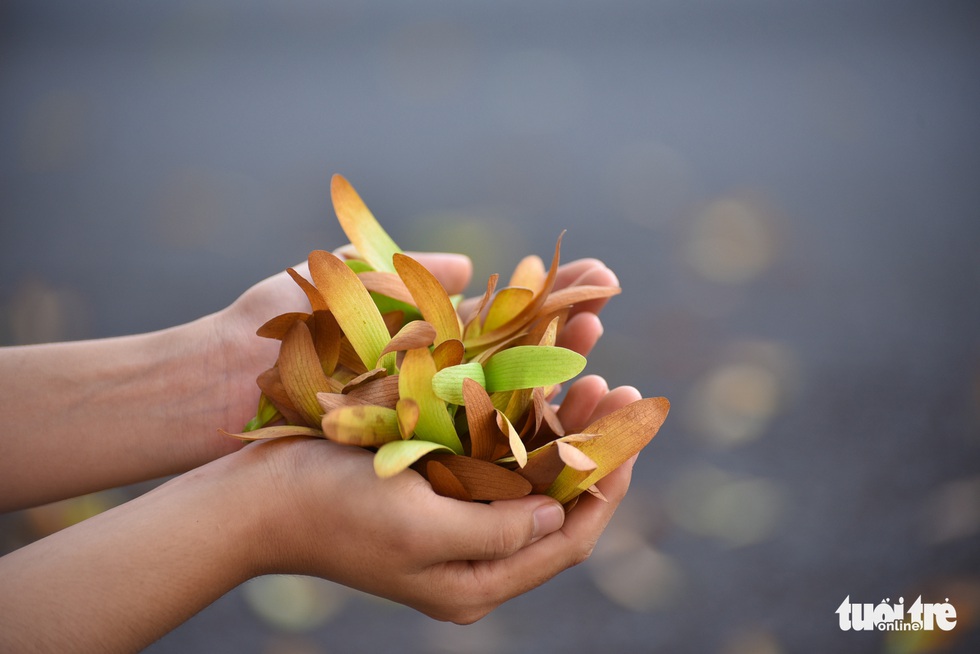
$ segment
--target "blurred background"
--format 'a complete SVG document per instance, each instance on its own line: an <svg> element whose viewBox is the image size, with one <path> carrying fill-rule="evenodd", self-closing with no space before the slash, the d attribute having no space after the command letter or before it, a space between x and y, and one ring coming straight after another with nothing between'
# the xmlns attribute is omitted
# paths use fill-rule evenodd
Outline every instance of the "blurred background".
<svg viewBox="0 0 980 654"><path fill-rule="evenodd" d="M590 560L467 628L437 623L407 609L313 579L262 577L237 589L149 649L153 652L329 653L334 652L703 652L772 654L805 651L913 653L980 650L980 20L970 2L581 1L497 3L207 0L149 3L6 0L0 10L0 343L10 344L119 335L176 325L226 306L250 285L344 239L329 203L329 175L347 175L400 246L468 252L477 265L472 292L531 252L547 258L564 228L563 259L599 256L617 271L624 289L603 314L606 332L587 370L672 400L672 415L638 462L631 492ZM950 601L960 618L954 631L899 635L840 631L835 610L845 598L868 603L920 596L927 602ZM4 553L146 490L148 483L2 517L0 543Z"/></svg>

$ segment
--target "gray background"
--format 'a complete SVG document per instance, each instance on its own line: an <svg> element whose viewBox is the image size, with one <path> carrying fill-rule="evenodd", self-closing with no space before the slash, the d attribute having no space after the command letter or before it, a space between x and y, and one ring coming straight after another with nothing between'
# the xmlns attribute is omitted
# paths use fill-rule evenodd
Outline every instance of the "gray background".
<svg viewBox="0 0 980 654"><path fill-rule="evenodd" d="M547 256L564 228L563 258L600 256L618 272L624 291L604 313L605 338L590 358L589 370L673 401L667 424L639 461L630 495L592 559L467 628L438 624L411 611L313 580L270 578L237 589L150 649L154 652L616 652L977 651L980 590L980 24L971 2L418 2L208 1L139 3L96 1L0 4L0 338L4 344L134 333L178 324L223 307L251 284L343 239L329 205L329 174L345 174L403 248L466 251L477 263L473 293L491 272L507 273L528 252ZM961 616L952 636L915 641L839 630L834 610L848 594L854 602L950 600ZM143 490L141 486L3 517L0 527L5 551Z"/></svg>

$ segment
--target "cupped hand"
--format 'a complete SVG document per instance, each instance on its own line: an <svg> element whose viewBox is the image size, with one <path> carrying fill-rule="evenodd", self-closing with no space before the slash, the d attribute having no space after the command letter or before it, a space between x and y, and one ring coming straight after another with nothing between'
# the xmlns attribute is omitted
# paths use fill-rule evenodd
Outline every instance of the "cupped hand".
<svg viewBox="0 0 980 654"><path fill-rule="evenodd" d="M633 460L629 461L598 484L608 503L585 494L567 515L556 501L543 495L483 504L463 502L436 495L422 477L410 469L387 480L376 477L370 452L317 439L284 439L255 444L234 455L259 467L273 492L260 498L270 503L270 519L263 559L255 573L289 573L314 575L405 604L437 619L463 623L475 622L506 600L535 588L560 572L586 559L628 488ZM623 387L610 391L602 378L588 375L571 386L558 414L569 429L577 430L604 415L640 398L635 388Z"/></svg>

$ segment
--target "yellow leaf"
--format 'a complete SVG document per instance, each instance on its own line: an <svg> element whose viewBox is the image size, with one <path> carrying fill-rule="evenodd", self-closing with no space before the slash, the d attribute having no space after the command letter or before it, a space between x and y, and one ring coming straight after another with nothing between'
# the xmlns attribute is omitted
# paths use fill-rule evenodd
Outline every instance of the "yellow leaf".
<svg viewBox="0 0 980 654"><path fill-rule="evenodd" d="M385 443L401 439L396 411L388 408L371 405L351 405L334 409L325 415L322 420L323 433L329 439L343 444L367 447L381 446Z"/></svg>
<svg viewBox="0 0 980 654"><path fill-rule="evenodd" d="M580 451L597 464L595 470L589 473L566 466L546 493L564 504L575 497L621 465L649 443L665 420L669 409L669 403L665 397L638 400L602 418L588 426L583 432L598 436L575 444ZM566 437L566 442L572 442Z"/></svg>
<svg viewBox="0 0 980 654"><path fill-rule="evenodd" d="M510 449L519 467L523 468L527 464L528 456L526 449L518 433L510 421L504 413L498 410L496 413L496 418L497 424L501 431L507 436Z"/></svg>
<svg viewBox="0 0 980 654"><path fill-rule="evenodd" d="M394 267L414 299L415 304L425 319L436 328L436 346L447 340L461 340L461 334L459 320L449 295L436 277L417 261L404 254L394 254L393 259Z"/></svg>
<svg viewBox="0 0 980 654"><path fill-rule="evenodd" d="M546 277L546 273L542 259L536 255L530 255L525 257L519 262L511 276L508 286L526 287L534 292L540 291Z"/></svg>
<svg viewBox="0 0 980 654"><path fill-rule="evenodd" d="M399 430L402 439L406 440L412 438L419 419L420 412L418 404L414 400L407 398L403 398L398 400L395 406Z"/></svg>
<svg viewBox="0 0 980 654"><path fill-rule="evenodd" d="M395 253L401 253L400 249L380 225L358 194L346 179L340 175L334 175L331 182L331 194L334 207L339 223L350 241L368 264L378 271L393 272L392 257Z"/></svg>
<svg viewBox="0 0 980 654"><path fill-rule="evenodd" d="M446 447L435 442L411 439L393 441L380 446L373 459L374 470L378 477L387 478L396 475L405 470L425 455L438 450L450 451Z"/></svg>
<svg viewBox="0 0 980 654"><path fill-rule="evenodd" d="M390 373L394 372L395 354L381 355L390 338L387 327L371 297L354 272L333 254L320 250L309 254L309 265L312 277L337 322L367 370L378 366L386 368Z"/></svg>
<svg viewBox="0 0 980 654"><path fill-rule="evenodd" d="M513 319L530 304L534 297L534 293L531 289L511 286L500 290L494 297L484 321L482 331L487 332L495 330Z"/></svg>

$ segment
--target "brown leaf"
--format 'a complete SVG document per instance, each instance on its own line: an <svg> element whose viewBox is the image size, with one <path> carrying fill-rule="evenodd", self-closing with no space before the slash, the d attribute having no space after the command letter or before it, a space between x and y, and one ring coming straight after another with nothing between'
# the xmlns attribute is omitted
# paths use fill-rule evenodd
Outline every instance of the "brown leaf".
<svg viewBox="0 0 980 654"><path fill-rule="evenodd" d="M278 365L265 371L257 377L256 382L261 391L283 416L287 423L294 425L306 424L302 414L293 404L282 382Z"/></svg>
<svg viewBox="0 0 980 654"><path fill-rule="evenodd" d="M383 378L387 376L387 371L383 368L376 368L359 375L347 382L340 391L344 394L349 394L354 390L363 385Z"/></svg>
<svg viewBox="0 0 980 654"><path fill-rule="evenodd" d="M313 311L328 311L328 306L326 300L317 288L309 281L303 277L292 268L287 268L287 272L290 276L300 287L306 295Z"/></svg>
<svg viewBox="0 0 980 654"><path fill-rule="evenodd" d="M460 480L443 464L435 460L428 460L425 465L425 469L426 477L431 485L435 493L442 496L464 501L472 501L473 499Z"/></svg>
<svg viewBox="0 0 980 654"><path fill-rule="evenodd" d="M480 384L470 379L463 379L463 393L466 407L465 412L471 443L471 456L478 459L490 461L496 452L500 438L500 432L496 419L496 412L488 394Z"/></svg>
<svg viewBox="0 0 980 654"><path fill-rule="evenodd" d="M465 351L462 341L454 339L444 341L434 348L433 353L433 357L438 371L448 367L458 365L462 363Z"/></svg>
<svg viewBox="0 0 980 654"><path fill-rule="evenodd" d="M620 287L582 285L584 286L574 286L558 290L551 293L541 306L540 313L549 313L568 306L591 300L607 298L621 293Z"/></svg>
<svg viewBox="0 0 980 654"><path fill-rule="evenodd" d="M293 324L298 321L304 321L310 317L310 313L290 312L275 317L269 320L265 323L256 331L256 335L265 338L280 340L284 338L286 333Z"/></svg>
<svg viewBox="0 0 980 654"><path fill-rule="evenodd" d="M406 351L411 349L427 347L433 344L436 337L436 330L429 322L422 320L414 320L404 325L391 340L382 352L383 355L392 352Z"/></svg>
<svg viewBox="0 0 980 654"><path fill-rule="evenodd" d="M319 426L321 421L320 407L316 397L318 392L336 392L342 389L339 384L324 374L308 328L305 323L297 322L290 329L283 341L280 350L279 367L280 377L291 402L303 416L306 423L312 427Z"/></svg>
<svg viewBox="0 0 980 654"><path fill-rule="evenodd" d="M354 398L349 395L340 393L317 393L317 399L323 413L328 413L334 409L346 406L365 404L365 403Z"/></svg>
<svg viewBox="0 0 980 654"><path fill-rule="evenodd" d="M315 310L311 319L306 320L307 325L310 329L314 344L323 372L328 376L333 374L339 361L341 334L340 328L332 314L325 310Z"/></svg>
<svg viewBox="0 0 980 654"><path fill-rule="evenodd" d="M527 465L515 471L530 482L532 486L532 493L543 494L551 485L565 466L558 453L558 448L550 444L529 454Z"/></svg>
<svg viewBox="0 0 980 654"><path fill-rule="evenodd" d="M514 499L525 496L531 491L531 484L520 475L496 464L464 456L449 455L440 453L430 455L432 460L442 463L461 483L474 501L488 501L506 499Z"/></svg>
<svg viewBox="0 0 980 654"><path fill-rule="evenodd" d="M362 384L350 390L346 396L363 403L395 408L399 395L398 387L399 383L398 375L389 375L389 376Z"/></svg>

